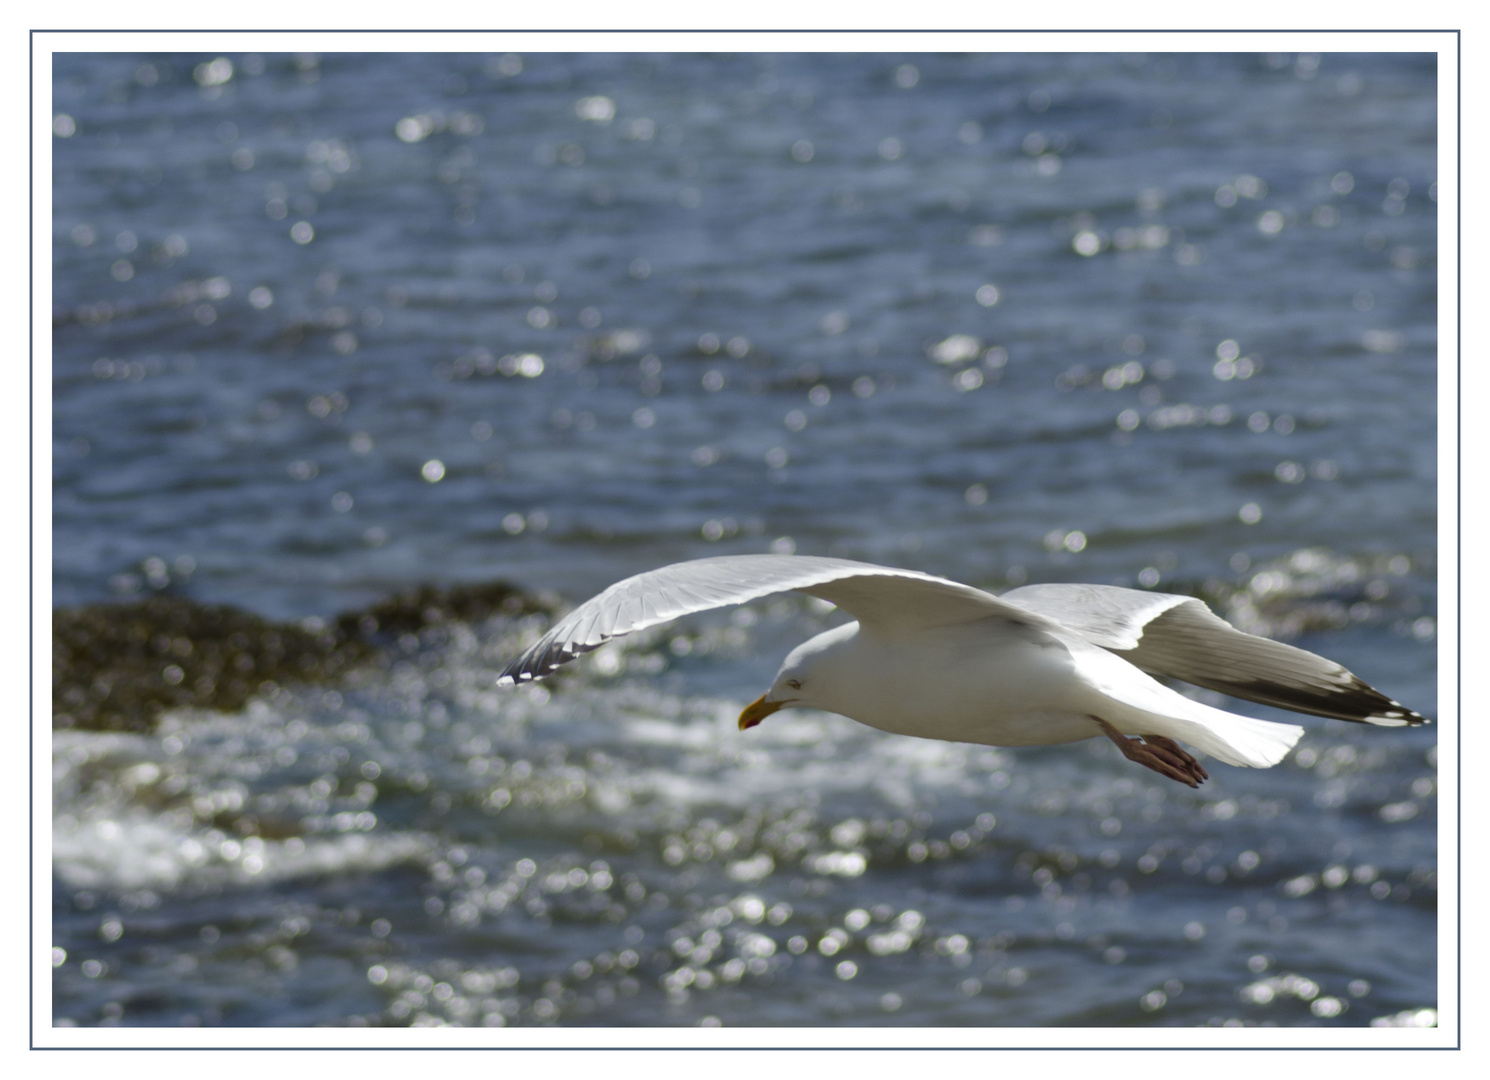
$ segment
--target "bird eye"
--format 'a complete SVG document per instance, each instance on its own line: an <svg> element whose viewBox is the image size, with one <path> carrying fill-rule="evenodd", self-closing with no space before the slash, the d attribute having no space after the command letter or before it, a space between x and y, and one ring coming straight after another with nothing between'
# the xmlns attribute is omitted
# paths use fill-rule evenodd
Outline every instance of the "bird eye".
<svg viewBox="0 0 1490 1080"><path fill-rule="evenodd" d="M801 690L801 682L796 679L788 679L786 684L795 690Z"/></svg>

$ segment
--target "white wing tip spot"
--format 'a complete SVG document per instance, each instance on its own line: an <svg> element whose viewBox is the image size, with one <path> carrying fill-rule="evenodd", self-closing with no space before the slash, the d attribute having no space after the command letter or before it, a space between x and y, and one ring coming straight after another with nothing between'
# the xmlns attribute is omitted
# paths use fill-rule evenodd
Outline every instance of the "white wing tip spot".
<svg viewBox="0 0 1490 1080"><path fill-rule="evenodd" d="M1396 701L1389 702L1394 708L1371 714L1365 719L1369 722L1381 726L1405 726L1430 723L1431 721Z"/></svg>

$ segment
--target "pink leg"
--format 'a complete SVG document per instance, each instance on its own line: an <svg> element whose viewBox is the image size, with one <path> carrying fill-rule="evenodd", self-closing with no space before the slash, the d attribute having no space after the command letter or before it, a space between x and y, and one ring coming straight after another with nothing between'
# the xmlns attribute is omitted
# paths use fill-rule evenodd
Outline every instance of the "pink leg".
<svg viewBox="0 0 1490 1080"><path fill-rule="evenodd" d="M1123 735L1107 721L1093 715L1092 718L1128 759L1193 788L1208 778L1208 774L1196 759L1172 740L1161 736L1147 735L1131 738Z"/></svg>

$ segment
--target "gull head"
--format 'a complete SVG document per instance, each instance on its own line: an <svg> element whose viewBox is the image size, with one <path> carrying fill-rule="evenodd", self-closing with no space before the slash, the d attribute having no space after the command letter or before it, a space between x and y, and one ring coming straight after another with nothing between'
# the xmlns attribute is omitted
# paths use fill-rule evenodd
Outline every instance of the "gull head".
<svg viewBox="0 0 1490 1080"><path fill-rule="evenodd" d="M818 635L794 649L783 662L769 690L745 708L738 719L741 731L758 725L766 716L788 707L816 708L831 712L841 711L835 704L842 696L839 686L852 677L853 646L858 632L858 623L849 623Z"/></svg>

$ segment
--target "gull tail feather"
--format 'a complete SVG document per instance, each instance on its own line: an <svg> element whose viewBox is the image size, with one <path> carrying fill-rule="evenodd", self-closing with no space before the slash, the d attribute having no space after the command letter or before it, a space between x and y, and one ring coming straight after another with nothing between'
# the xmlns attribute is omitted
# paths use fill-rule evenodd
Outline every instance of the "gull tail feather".
<svg viewBox="0 0 1490 1080"><path fill-rule="evenodd" d="M1280 762L1303 734L1303 727L1246 717L1201 703L1175 692L1107 651L1081 643L1068 643L1079 673L1089 685L1104 693L1109 704L1108 720L1126 735L1154 734L1179 740L1220 761L1237 766L1267 768Z"/></svg>
<svg viewBox="0 0 1490 1080"><path fill-rule="evenodd" d="M1304 733L1304 728L1296 725L1251 718L1190 701L1189 718L1171 718L1171 730L1164 733L1188 743L1205 754L1232 765L1259 768L1271 767L1282 761Z"/></svg>

